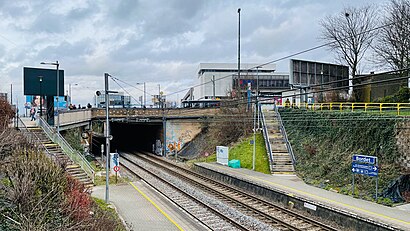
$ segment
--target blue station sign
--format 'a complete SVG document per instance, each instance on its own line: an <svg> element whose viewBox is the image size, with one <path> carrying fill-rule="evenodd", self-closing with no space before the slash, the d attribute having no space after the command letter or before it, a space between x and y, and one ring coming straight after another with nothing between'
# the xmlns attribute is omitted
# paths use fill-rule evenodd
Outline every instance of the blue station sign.
<svg viewBox="0 0 410 231"><path fill-rule="evenodd" d="M375 156L358 155L353 155L352 160L354 163L358 163L369 164L373 165L377 164L377 157Z"/></svg>
<svg viewBox="0 0 410 231"><path fill-rule="evenodd" d="M366 176L374 177L378 176L378 166L366 164L352 163L352 173L357 174L368 175Z"/></svg>

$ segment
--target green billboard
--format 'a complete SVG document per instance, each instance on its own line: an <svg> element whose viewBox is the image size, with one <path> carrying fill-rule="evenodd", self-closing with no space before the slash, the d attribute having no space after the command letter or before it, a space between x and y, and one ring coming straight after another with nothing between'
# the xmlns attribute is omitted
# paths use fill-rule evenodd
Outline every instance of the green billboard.
<svg viewBox="0 0 410 231"><path fill-rule="evenodd" d="M38 95L57 96L57 70L53 69L32 68L28 67L23 67L24 89L24 95ZM59 96L64 96L64 70L59 70Z"/></svg>

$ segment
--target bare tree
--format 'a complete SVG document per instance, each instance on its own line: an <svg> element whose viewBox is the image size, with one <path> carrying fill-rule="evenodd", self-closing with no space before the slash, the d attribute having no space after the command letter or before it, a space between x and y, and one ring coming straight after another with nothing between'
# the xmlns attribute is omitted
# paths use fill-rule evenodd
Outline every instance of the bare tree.
<svg viewBox="0 0 410 231"><path fill-rule="evenodd" d="M373 50L377 55L378 58L375 61L383 65L387 64L389 66L394 70L401 70L410 67L410 0L391 0L385 9L386 10L383 22L386 26L381 29L376 40L376 43ZM408 71L404 71L400 74L405 75Z"/></svg>
<svg viewBox="0 0 410 231"><path fill-rule="evenodd" d="M358 8L349 7L344 9L342 13L334 16L328 16L319 23L322 27L322 34L320 38L328 43L328 47L335 52L337 57L342 63L347 64L350 68L350 73L353 78L359 73L359 65L366 52L370 46L377 32L373 30L377 24L377 14L375 9L371 5ZM355 99L360 101L361 95L357 88L353 88ZM360 83L360 80L353 80L353 85Z"/></svg>

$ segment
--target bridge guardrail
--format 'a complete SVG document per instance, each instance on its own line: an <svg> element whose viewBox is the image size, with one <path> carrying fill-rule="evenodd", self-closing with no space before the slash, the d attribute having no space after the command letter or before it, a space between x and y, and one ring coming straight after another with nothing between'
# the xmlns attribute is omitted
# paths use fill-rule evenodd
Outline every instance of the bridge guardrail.
<svg viewBox="0 0 410 231"><path fill-rule="evenodd" d="M267 153L269 157L269 164L270 170L272 173L272 165L273 161L272 156L271 145L269 141L268 131L267 130L265 117L263 112L261 109L260 103L259 105L259 112L262 119L261 120L261 124L266 147Z"/></svg>
<svg viewBox="0 0 410 231"><path fill-rule="evenodd" d="M94 181L95 172L94 170L90 164L85 158L84 156L77 151L72 148L62 136L58 133L52 130L52 128L48 125L44 119L39 117L38 123L43 129L49 138L54 142L60 145L60 146L63 150L73 162L79 165L87 174L92 180L93 183Z"/></svg>

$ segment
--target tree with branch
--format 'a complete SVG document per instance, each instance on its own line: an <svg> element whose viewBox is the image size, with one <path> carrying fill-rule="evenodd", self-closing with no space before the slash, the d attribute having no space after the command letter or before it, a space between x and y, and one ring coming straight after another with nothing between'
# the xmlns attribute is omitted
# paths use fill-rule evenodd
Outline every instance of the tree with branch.
<svg viewBox="0 0 410 231"><path fill-rule="evenodd" d="M376 43L373 48L374 52L378 55L374 61L382 65L387 65L394 70L402 70L410 67L410 0L391 0L385 9L385 17L383 18L383 22L386 26L381 29L376 39ZM409 72L403 70L400 74L404 76Z"/></svg>
<svg viewBox="0 0 410 231"><path fill-rule="evenodd" d="M360 73L359 65L369 47L370 47L377 31L373 30L377 24L377 14L374 8L371 5L358 8L350 7L344 9L342 13L334 16L328 16L321 21L322 30L321 39L327 42L329 48L334 52L341 63L346 64L350 67L350 73L353 78ZM360 92L354 85L360 83L360 80L353 79L353 90L355 100L359 100L362 98Z"/></svg>

